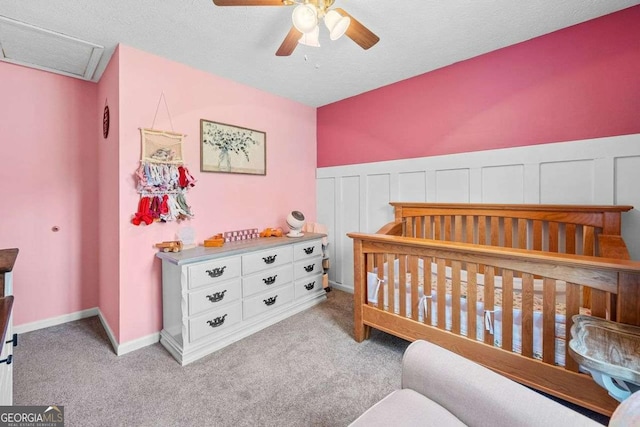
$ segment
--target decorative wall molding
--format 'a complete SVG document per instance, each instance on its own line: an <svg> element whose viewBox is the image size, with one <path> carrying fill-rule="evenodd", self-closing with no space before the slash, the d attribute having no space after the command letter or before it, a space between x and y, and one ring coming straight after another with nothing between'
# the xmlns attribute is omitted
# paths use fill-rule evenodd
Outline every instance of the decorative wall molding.
<svg viewBox="0 0 640 427"><path fill-rule="evenodd" d="M353 289L353 259L351 239L346 236L349 231L374 232L393 219L393 211L389 201L561 204L621 204L637 206L631 212L623 214L623 233L632 258L640 261L640 192L637 185L640 181L640 134L634 134L586 140L400 160L330 167L317 169L316 182L317 210L318 221L328 226L332 261L329 278L339 289Z"/></svg>

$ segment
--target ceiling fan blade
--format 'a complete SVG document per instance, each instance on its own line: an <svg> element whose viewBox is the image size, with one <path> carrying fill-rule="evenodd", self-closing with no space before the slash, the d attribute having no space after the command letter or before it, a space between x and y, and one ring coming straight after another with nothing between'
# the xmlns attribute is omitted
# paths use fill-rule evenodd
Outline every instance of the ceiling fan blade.
<svg viewBox="0 0 640 427"><path fill-rule="evenodd" d="M293 4L293 2L288 0L213 0L213 3L218 6L283 6Z"/></svg>
<svg viewBox="0 0 640 427"><path fill-rule="evenodd" d="M298 44L298 40L302 37L302 33L292 26L289 32L283 41L276 53L276 56L288 56L292 54Z"/></svg>
<svg viewBox="0 0 640 427"><path fill-rule="evenodd" d="M364 49L368 49L375 45L380 40L378 36L371 31L341 8L333 9L339 13L339 14L350 18L351 22L345 34Z"/></svg>

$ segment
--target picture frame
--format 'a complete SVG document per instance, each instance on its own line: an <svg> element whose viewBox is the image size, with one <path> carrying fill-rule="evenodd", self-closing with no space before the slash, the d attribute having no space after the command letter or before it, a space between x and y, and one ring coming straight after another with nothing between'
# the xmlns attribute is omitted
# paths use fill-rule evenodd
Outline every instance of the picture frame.
<svg viewBox="0 0 640 427"><path fill-rule="evenodd" d="M260 175L266 175L266 132L261 131L224 123L201 119L200 124L201 172L210 172Z"/></svg>

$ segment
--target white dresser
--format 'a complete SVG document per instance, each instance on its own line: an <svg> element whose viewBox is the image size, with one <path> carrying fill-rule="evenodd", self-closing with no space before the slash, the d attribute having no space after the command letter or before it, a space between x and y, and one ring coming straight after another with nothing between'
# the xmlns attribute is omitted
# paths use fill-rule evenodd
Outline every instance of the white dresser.
<svg viewBox="0 0 640 427"><path fill-rule="evenodd" d="M163 310L163 325L160 342L181 364L185 365L290 316L325 300L326 295L322 285L322 235L308 233L299 238L274 237L227 243L221 248L198 247L177 253L158 252L157 256L162 259Z"/></svg>

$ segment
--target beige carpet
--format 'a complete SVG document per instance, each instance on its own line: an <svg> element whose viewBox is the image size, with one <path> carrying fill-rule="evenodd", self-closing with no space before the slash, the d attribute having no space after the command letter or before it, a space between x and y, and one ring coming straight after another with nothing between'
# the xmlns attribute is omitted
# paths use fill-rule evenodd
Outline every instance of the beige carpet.
<svg viewBox="0 0 640 427"><path fill-rule="evenodd" d="M327 301L246 338L184 367L180 366L159 343L119 357L114 354L99 320L95 317L23 334L15 353L14 376L14 405L64 405L67 426L324 426L346 426L374 403L399 386L402 353L410 343L373 329L370 339L360 344L352 339L352 295L334 290L327 294ZM588 413L600 422L607 419Z"/></svg>
<svg viewBox="0 0 640 427"><path fill-rule="evenodd" d="M182 368L159 343L119 357L114 354L99 320L95 317L24 334L15 352L14 376L14 405L64 405L68 426L346 426L370 406L399 385L401 357L408 342L375 331L369 341L359 344L352 339L352 295L335 290L327 294L327 301L257 333Z"/></svg>

